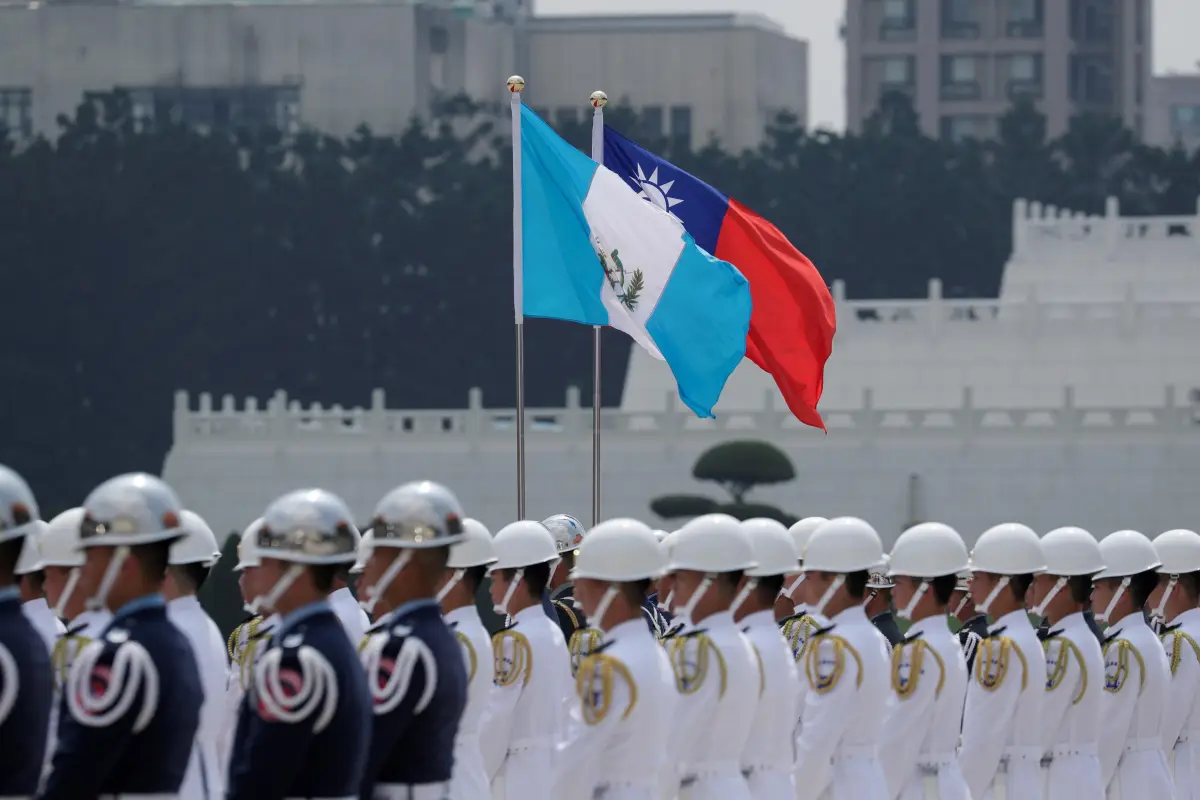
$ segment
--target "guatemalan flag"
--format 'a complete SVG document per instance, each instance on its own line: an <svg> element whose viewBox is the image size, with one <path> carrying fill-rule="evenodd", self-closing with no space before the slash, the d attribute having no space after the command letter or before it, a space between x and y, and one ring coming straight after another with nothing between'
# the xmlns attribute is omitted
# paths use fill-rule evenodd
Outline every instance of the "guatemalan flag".
<svg viewBox="0 0 1200 800"><path fill-rule="evenodd" d="M604 133L604 164L622 177L631 189L678 218L702 249L736 266L749 282L753 299L753 312L746 349L747 358L773 377L792 414L804 424L825 429L816 407L822 394L824 366L830 355L836 324L834 303L826 283L810 260L794 247L776 227L746 207L605 126Z"/></svg>
<svg viewBox="0 0 1200 800"><path fill-rule="evenodd" d="M616 328L627 333L653 356L666 361L675 378L681 400L700 417L709 417L730 374L744 357L751 314L750 287L738 269L700 249L676 217L642 199L623 178L583 154L561 138L533 112L521 104L521 226L523 247L520 266L524 315Z"/></svg>

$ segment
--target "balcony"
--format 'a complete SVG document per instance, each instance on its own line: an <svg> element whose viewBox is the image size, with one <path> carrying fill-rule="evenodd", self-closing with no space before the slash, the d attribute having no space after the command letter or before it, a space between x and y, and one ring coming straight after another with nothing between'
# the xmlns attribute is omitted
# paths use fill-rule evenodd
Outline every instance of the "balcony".
<svg viewBox="0 0 1200 800"><path fill-rule="evenodd" d="M940 88L940 99L948 101L960 101L979 100L982 95L982 87L978 81L956 81L942 84Z"/></svg>
<svg viewBox="0 0 1200 800"><path fill-rule="evenodd" d="M1040 80L1026 79L1010 79L1007 83L1006 92L1008 97L1012 100L1023 98L1041 99L1044 95L1044 89L1043 84Z"/></svg>
<svg viewBox="0 0 1200 800"><path fill-rule="evenodd" d="M981 34L981 27L978 22L967 21L943 20L941 26L941 36L943 39L958 40L972 40L980 38Z"/></svg>
<svg viewBox="0 0 1200 800"><path fill-rule="evenodd" d="M911 41L916 38L916 27L914 18L884 18L880 24L879 33L879 40L888 42Z"/></svg>

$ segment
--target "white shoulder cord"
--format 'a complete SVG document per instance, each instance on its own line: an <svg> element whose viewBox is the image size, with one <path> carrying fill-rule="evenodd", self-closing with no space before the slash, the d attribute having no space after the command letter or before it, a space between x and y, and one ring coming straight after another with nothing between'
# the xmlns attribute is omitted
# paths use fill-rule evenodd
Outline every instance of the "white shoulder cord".
<svg viewBox="0 0 1200 800"><path fill-rule="evenodd" d="M392 636L375 637L364 651L362 660L369 679L368 683L374 704L374 712L377 716L388 714L396 708L408 693L415 668L419 660L425 672L424 689L412 712L418 714L425 710L431 702L437 687L437 676L436 663L432 652L426 643L418 638L404 638L384 686L380 686L375 678L379 673L386 647ZM402 626L393 629L397 634L408 637L412 629Z"/></svg>
<svg viewBox="0 0 1200 800"><path fill-rule="evenodd" d="M142 645L131 640L120 644L115 651L106 688L98 693L93 691L90 679L101 655L105 652L105 642L101 640L91 643L81 651L71 669L64 692L72 716L79 722L90 727L103 728L111 725L131 710L140 690L144 690L145 695L142 706L133 724L133 733L139 733L147 727L155 715L160 698L160 680L152 658Z"/></svg>
<svg viewBox="0 0 1200 800"><path fill-rule="evenodd" d="M302 721L323 704L321 714L313 725L313 731L318 734L330 723L338 706L338 688L336 674L331 664L316 649L306 645L299 648L296 652L300 668L300 685L295 696L287 696L280 677L280 669L283 651L280 647L268 650L255 665L255 686L257 697L268 715L286 724L292 724Z"/></svg>
<svg viewBox="0 0 1200 800"><path fill-rule="evenodd" d="M10 651L0 644L0 675L4 679L0 683L0 724L6 720L16 702L20 688L18 670L16 662Z"/></svg>

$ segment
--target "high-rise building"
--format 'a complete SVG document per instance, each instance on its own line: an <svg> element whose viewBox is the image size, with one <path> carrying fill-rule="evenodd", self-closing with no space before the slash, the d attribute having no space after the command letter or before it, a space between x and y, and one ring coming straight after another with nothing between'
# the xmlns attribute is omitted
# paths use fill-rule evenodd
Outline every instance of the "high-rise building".
<svg viewBox="0 0 1200 800"><path fill-rule="evenodd" d="M1169 148L1178 145L1190 152L1200 148L1200 73L1155 76L1151 79L1146 110L1145 141L1149 144Z"/></svg>
<svg viewBox="0 0 1200 800"><path fill-rule="evenodd" d="M996 134L996 119L1020 96L1032 97L1046 116L1050 135L1062 133L1073 115L1091 111L1119 115L1140 136L1152 51L1151 0L847 0L845 35L847 60L847 127L857 132L889 89L910 93L926 133L947 138L988 138Z"/></svg>

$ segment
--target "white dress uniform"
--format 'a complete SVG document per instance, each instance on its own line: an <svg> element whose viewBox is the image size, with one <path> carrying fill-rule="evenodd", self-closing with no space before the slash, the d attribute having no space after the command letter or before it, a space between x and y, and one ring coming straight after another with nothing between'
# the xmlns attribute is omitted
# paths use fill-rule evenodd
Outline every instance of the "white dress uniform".
<svg viewBox="0 0 1200 800"><path fill-rule="evenodd" d="M742 773L741 760L754 720L761 688L761 676L757 657L750 642L735 625L731 611L720 611L693 625L670 642L668 652L681 698L669 736L668 757L676 767L673 775L669 769L664 781L669 797L674 797L671 788L678 787L679 800L746 800L751 797L746 780Z"/></svg>
<svg viewBox="0 0 1200 800"><path fill-rule="evenodd" d="M781 636L772 608L747 615L741 622L742 630L755 649L761 666L762 689L750 734L742 754L742 769L754 800L794 800L795 786L792 772L794 764L794 735L798 714L799 679L792 652Z"/></svg>
<svg viewBox="0 0 1200 800"><path fill-rule="evenodd" d="M446 623L451 626L463 650L468 672L468 696L455 741L453 777L450 788L450 800L474 800L479 797L485 800L490 796L489 779L480 744L480 728L493 684L493 671L494 659L491 640L475 606L469 605L451 611L445 615Z"/></svg>
<svg viewBox="0 0 1200 800"><path fill-rule="evenodd" d="M481 728L480 741L495 800L551 800L555 747L565 731L568 697L573 696L569 654L560 627L546 615L541 603L535 603L515 614L512 626L493 636L494 682Z"/></svg>
<svg viewBox="0 0 1200 800"><path fill-rule="evenodd" d="M357 649L360 645L367 631L371 626L369 617L360 606L348 588L343 587L336 590L330 594L328 600L335 614L344 627L353 646Z"/></svg>
<svg viewBox="0 0 1200 800"><path fill-rule="evenodd" d="M206 800L223 796L225 770L219 747L221 730L225 722L223 701L228 675L224 640L217 626L203 609L195 595L174 598L167 605L167 614L172 623L183 632L190 644L196 660L204 696L193 752L179 794L180 800Z"/></svg>
<svg viewBox="0 0 1200 800"><path fill-rule="evenodd" d="M796 615L781 621L781 632L792 653L797 670L798 691L797 696L797 716L795 728L795 738L799 737L803 723L803 716L809 684L804 672L808 641L814 632L821 629L829 624L828 619L809 610L803 605L796 605ZM805 796L798 787L798 796Z"/></svg>
<svg viewBox="0 0 1200 800"><path fill-rule="evenodd" d="M891 673L896 702L883 726L880 753L890 797L906 800L972 800L957 761L959 725L968 684L968 676L964 654L957 635L951 632L944 615L936 615L913 622L906 639L894 648Z"/></svg>
<svg viewBox="0 0 1200 800"><path fill-rule="evenodd" d="M1081 611L1065 617L1052 627L1044 644L1046 671L1046 689L1043 700L1043 734L1045 798L1067 797L1076 800L1101 800L1105 792L1098 754L1098 736L1103 689L1100 679L1105 663L1099 644Z"/></svg>
<svg viewBox="0 0 1200 800"><path fill-rule="evenodd" d="M565 740L559 746L555 760L556 780L552 797L556 800L589 800L597 796L610 800L659 800L661 778L668 766L663 744L678 700L672 670L667 656L649 630L642 615L610 628L603 644L581 662L577 683L578 702L573 708Z"/></svg>
<svg viewBox="0 0 1200 800"><path fill-rule="evenodd" d="M1170 681L1170 667L1161 642L1147 624L1142 611L1138 609L1110 625L1111 633L1104 643L1105 679L1100 732L1100 759L1109 800L1134 800L1138 798L1172 798L1173 786L1163 749L1163 725Z"/></svg>
<svg viewBox="0 0 1200 800"><path fill-rule="evenodd" d="M1200 643L1200 609L1193 608L1177 616L1162 637L1172 674L1164 724L1164 747L1173 776L1177 800L1200 800Z"/></svg>
<svg viewBox="0 0 1200 800"><path fill-rule="evenodd" d="M253 668L259 654L265 650L273 631L279 625L279 616L274 614L266 618L256 617L238 626L230 636L228 644L229 665L222 707L222 720L218 735L218 747L223 774L227 775L242 701L246 691L254 682Z"/></svg>
<svg viewBox="0 0 1200 800"><path fill-rule="evenodd" d="M22 611L46 644L48 652L53 652L55 644L59 637L66 633L66 627L61 620L54 616L53 612L49 607L47 600L43 596L22 603Z"/></svg>
<svg viewBox="0 0 1200 800"><path fill-rule="evenodd" d="M808 683L801 733L797 741L796 787L798 797L826 800L882 800L888 796L885 778L879 756L882 724L892 702L888 678L889 661L887 641L867 617L862 606L855 605L832 616L830 625L815 634L808 644L804 665L805 678Z"/></svg>
<svg viewBox="0 0 1200 800"><path fill-rule="evenodd" d="M1041 727L1045 675L1043 669L1044 651L1024 609L1018 609L999 618L979 645L975 655L973 678L968 687L959 758L960 767L975 800L1040 800L1043 790L1040 764L1043 753Z"/></svg>

